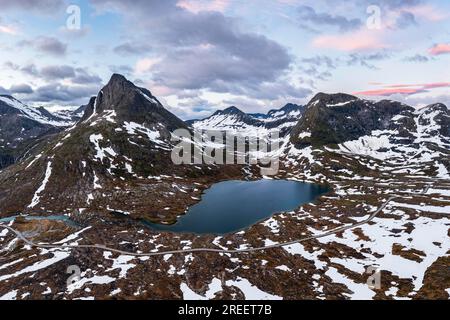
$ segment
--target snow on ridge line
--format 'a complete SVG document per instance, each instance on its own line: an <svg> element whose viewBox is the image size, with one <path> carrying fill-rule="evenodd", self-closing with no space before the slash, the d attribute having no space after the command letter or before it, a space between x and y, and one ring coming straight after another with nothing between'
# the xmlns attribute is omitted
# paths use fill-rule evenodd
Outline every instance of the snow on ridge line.
<svg viewBox="0 0 450 320"><path fill-rule="evenodd" d="M155 104L159 105L158 101L155 99L150 97L145 93L141 90L139 90L140 94L147 100L152 103Z"/></svg>
<svg viewBox="0 0 450 320"><path fill-rule="evenodd" d="M28 207L29 208L34 208L40 201L40 195L45 189L51 175L52 171L52 163L50 160L47 165L47 167L44 179L41 185L37 190L35 193L31 203Z"/></svg>
<svg viewBox="0 0 450 320"><path fill-rule="evenodd" d="M358 99L353 99L355 100L352 100L344 102L333 104L327 104L327 107L337 107L344 106L351 103L358 101Z"/></svg>

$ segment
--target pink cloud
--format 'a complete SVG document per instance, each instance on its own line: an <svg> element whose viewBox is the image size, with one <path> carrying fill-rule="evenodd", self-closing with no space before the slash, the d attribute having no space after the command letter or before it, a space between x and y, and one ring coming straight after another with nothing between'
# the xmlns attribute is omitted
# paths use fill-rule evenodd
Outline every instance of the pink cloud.
<svg viewBox="0 0 450 320"><path fill-rule="evenodd" d="M166 86L154 84L154 83L148 86L148 88L151 88L151 93L159 97L166 97L170 95L175 94L176 92L175 90Z"/></svg>
<svg viewBox="0 0 450 320"><path fill-rule="evenodd" d="M0 25L0 33L3 33L11 35L16 35L18 33L16 29L14 28L13 27Z"/></svg>
<svg viewBox="0 0 450 320"><path fill-rule="evenodd" d="M429 49L429 53L432 55L436 55L449 54L450 52L450 44L438 44Z"/></svg>
<svg viewBox="0 0 450 320"><path fill-rule="evenodd" d="M401 94L410 95L425 92L430 89L450 87L450 82L435 82L437 83L414 84L397 84L385 86L383 88L379 89L364 91L354 93L355 95L372 96L390 96L396 94Z"/></svg>
<svg viewBox="0 0 450 320"><path fill-rule="evenodd" d="M436 83L432 83L412 84L400 84L388 85L384 87L387 88L406 88L417 87L421 87L425 89L438 88L446 87L450 87L450 82L437 82Z"/></svg>
<svg viewBox="0 0 450 320"><path fill-rule="evenodd" d="M137 74L142 74L151 71L152 68L161 61L161 58L144 58L137 61L135 66L134 71Z"/></svg>
<svg viewBox="0 0 450 320"><path fill-rule="evenodd" d="M374 30L364 30L366 29L353 32L343 34L331 35L325 35L319 36L313 40L313 46L319 48L326 48L338 50L343 51L361 51L377 49L382 49L388 47L386 44L384 44L380 37L380 33Z"/></svg>
<svg viewBox="0 0 450 320"><path fill-rule="evenodd" d="M423 84L423 87L429 89L433 88L437 88L450 87L450 82L438 82L440 83L435 83Z"/></svg>
<svg viewBox="0 0 450 320"><path fill-rule="evenodd" d="M388 96L396 94L405 94L410 95L419 93L423 91L423 89L421 88L414 89L400 88L396 88L392 89L380 89L364 91L354 93L355 95L372 96Z"/></svg>

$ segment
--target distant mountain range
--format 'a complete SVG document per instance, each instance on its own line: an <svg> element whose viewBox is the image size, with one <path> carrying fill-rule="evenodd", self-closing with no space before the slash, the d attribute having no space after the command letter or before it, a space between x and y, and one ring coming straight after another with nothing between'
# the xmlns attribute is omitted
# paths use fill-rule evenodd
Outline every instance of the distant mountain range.
<svg viewBox="0 0 450 320"><path fill-rule="evenodd" d="M59 132L65 128L74 124L79 118L80 110L63 114L54 114L42 107L38 108L29 107L11 96L0 95L0 169L16 162L24 156L27 151L32 148L34 144L49 135Z"/></svg>
<svg viewBox="0 0 450 320"><path fill-rule="evenodd" d="M271 130L278 129L283 136L288 133L291 128L298 122L305 110L305 107L293 104L289 104L278 110L272 110L265 114L248 114L233 106L224 110L218 111L209 117L202 120L197 120L189 121L188 124L192 125L194 129L215 130L222 130L238 132L243 134L260 129L266 129Z"/></svg>

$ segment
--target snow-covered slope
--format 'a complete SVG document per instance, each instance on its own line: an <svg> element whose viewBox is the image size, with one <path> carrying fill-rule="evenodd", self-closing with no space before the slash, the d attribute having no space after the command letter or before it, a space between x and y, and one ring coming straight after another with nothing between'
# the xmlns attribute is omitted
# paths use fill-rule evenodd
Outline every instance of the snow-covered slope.
<svg viewBox="0 0 450 320"><path fill-rule="evenodd" d="M234 106L224 110L218 111L211 116L202 120L193 121L192 126L196 129L230 131L245 135L250 135L256 132L271 130L280 130L282 135L286 134L288 130L296 124L301 117L304 110L304 107L293 104L289 104L278 110L272 110L265 114L246 114Z"/></svg>
<svg viewBox="0 0 450 320"><path fill-rule="evenodd" d="M18 100L10 96L0 96L0 170L14 163L29 151L37 143L42 139L50 134L57 133L73 123L71 120L62 118L54 115L44 108L32 108L22 103Z"/></svg>
<svg viewBox="0 0 450 320"><path fill-rule="evenodd" d="M4 106L1 106L5 109L8 107L13 108L23 116L42 124L44 124L59 127L67 127L73 124L73 121L58 116L51 113L44 108L35 108L28 106L11 96L6 96L2 95L4 96L0 96L0 103ZM9 112L14 112L13 110Z"/></svg>
<svg viewBox="0 0 450 320"><path fill-rule="evenodd" d="M74 124L79 121L82 117L87 106L88 105L84 105L79 107L66 108L62 108L58 110L47 109L53 115L59 118L68 123L70 123Z"/></svg>

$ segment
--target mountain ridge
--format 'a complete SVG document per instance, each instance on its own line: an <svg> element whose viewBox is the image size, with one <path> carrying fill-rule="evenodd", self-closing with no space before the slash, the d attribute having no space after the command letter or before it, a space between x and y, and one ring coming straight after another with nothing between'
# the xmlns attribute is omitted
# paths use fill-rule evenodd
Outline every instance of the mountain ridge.
<svg viewBox="0 0 450 320"><path fill-rule="evenodd" d="M83 208L105 214L112 211L131 212L134 218L145 217L150 220L173 219L185 210L185 204L179 203L170 214L160 216L164 209L160 192L165 193L170 192L171 184L159 187L167 190L151 193L152 186L163 176L198 177L206 181L212 176L226 176L233 168L225 170L206 166L186 167L174 165L171 158L172 144L172 130L184 128L188 129L185 123L167 110L149 92L145 91L120 77L115 76L106 86L102 88L96 98L91 98L83 117L76 125L41 142L22 161L0 171L0 210L2 214L59 212L67 213L81 212ZM186 194L178 197L188 203L195 201ZM133 205L129 205L129 193L133 194ZM87 218L83 214L80 219Z"/></svg>

